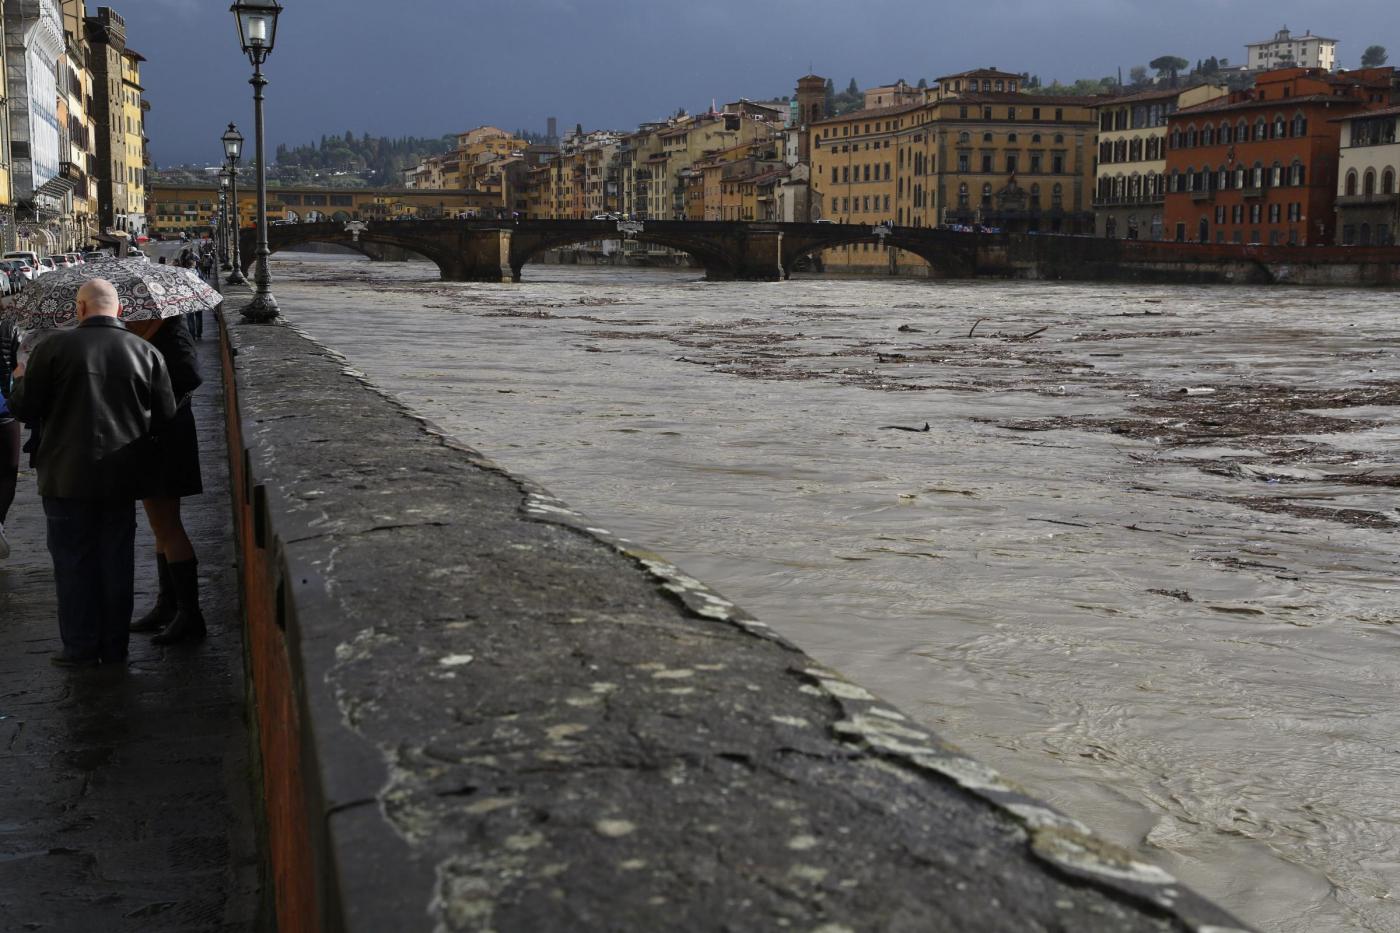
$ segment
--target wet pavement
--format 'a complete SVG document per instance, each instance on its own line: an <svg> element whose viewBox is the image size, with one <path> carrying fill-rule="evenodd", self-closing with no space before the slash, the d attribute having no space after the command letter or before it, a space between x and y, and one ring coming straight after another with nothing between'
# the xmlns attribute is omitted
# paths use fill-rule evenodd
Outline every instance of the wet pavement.
<svg viewBox="0 0 1400 933"><path fill-rule="evenodd" d="M0 568L0 931L241 931L262 929L249 734L245 718L244 672L216 346L208 338L200 349L207 382L195 396L206 494L186 502L185 521L201 560L202 603L211 634L200 646L153 647L148 636L133 635L129 671L64 671L51 666L48 656L59 649L52 572L33 472L24 472L7 528L14 553ZM140 612L154 597L154 570L150 535L138 506L137 605Z"/></svg>

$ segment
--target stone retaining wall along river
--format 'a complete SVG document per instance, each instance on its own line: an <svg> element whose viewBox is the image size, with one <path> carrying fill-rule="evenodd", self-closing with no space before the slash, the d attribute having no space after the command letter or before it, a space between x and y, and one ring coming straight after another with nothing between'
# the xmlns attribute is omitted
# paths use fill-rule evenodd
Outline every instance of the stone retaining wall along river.
<svg viewBox="0 0 1400 933"><path fill-rule="evenodd" d="M1101 840L801 649L674 564L489 461L369 386L344 358L283 325L229 327L230 434L275 880L282 928L304 930L932 930L1216 931L1239 925L1155 866ZM283 309L295 323L300 300L283 295Z"/></svg>

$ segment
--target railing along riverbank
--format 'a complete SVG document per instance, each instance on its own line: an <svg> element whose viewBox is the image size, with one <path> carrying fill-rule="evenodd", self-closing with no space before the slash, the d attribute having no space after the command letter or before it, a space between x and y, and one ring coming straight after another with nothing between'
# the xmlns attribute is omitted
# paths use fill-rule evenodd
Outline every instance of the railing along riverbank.
<svg viewBox="0 0 1400 933"><path fill-rule="evenodd" d="M223 346L232 482L279 924L285 930L912 930L1230 931L1241 927L1227 914L1028 795L801 650L663 558L615 536L530 482L509 474L374 389L336 354L285 325L236 324L241 295L231 295Z"/></svg>

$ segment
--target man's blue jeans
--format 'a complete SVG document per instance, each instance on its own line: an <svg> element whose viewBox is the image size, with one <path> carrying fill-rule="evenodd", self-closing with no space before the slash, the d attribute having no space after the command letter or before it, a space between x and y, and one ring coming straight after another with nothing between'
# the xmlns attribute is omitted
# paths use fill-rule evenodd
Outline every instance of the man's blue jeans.
<svg viewBox="0 0 1400 933"><path fill-rule="evenodd" d="M133 606L135 507L134 500L89 500L45 497L43 503L47 521L47 541L54 565L60 632L66 654L73 659L98 659L115 664L126 659Z"/></svg>

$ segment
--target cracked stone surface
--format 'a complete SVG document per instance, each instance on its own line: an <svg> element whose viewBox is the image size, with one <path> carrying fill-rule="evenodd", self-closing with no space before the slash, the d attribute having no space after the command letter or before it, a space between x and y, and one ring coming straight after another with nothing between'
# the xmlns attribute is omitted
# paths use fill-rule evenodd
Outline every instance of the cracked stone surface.
<svg viewBox="0 0 1400 933"><path fill-rule="evenodd" d="M1136 862L847 681L661 558L608 535L548 493L504 472L368 386L338 356L286 327L234 326L241 411L254 482L266 486L270 530L289 568L288 646L306 689L305 706L336 876L328 880L347 929L447 931L629 930L984 931L1229 931L1241 925L1152 866Z"/></svg>
<svg viewBox="0 0 1400 933"><path fill-rule="evenodd" d="M245 931L268 928L261 914L249 736L244 717L244 673L218 355L211 339L199 347L206 380L194 399L206 493L185 501L184 521L199 553L203 608L211 633L200 646L155 647L147 636L132 635L129 672L62 671L48 663L59 647L52 566L45 544L45 525L32 471L21 474L20 491L6 527L15 553L0 565L0 931L142 931ZM155 572L151 538L138 505L136 580L138 613L154 599Z"/></svg>

